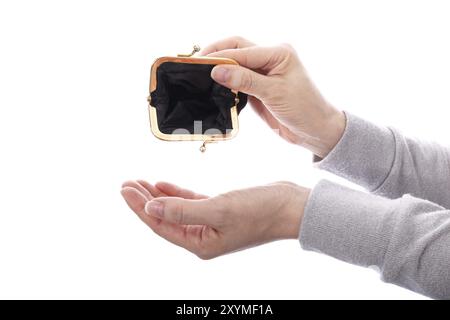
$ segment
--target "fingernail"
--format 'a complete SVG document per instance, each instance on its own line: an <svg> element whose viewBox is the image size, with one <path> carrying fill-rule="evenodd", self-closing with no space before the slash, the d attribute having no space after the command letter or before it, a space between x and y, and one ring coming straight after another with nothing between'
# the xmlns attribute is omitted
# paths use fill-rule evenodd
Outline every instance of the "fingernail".
<svg viewBox="0 0 450 320"><path fill-rule="evenodd" d="M230 70L226 68L218 66L217 66L213 68L211 75L211 77L215 80L220 83L226 83L228 80L230 76Z"/></svg>
<svg viewBox="0 0 450 320"><path fill-rule="evenodd" d="M145 206L145 211L147 215L150 215L162 218L164 214L163 205L161 202L156 201L152 200L152 201L147 202Z"/></svg>

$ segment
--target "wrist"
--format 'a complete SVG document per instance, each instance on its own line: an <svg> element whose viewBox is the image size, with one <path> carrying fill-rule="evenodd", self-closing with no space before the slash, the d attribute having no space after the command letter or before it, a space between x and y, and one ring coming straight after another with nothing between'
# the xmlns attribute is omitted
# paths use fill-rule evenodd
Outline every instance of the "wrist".
<svg viewBox="0 0 450 320"><path fill-rule="evenodd" d="M307 137L303 140L301 145L316 155L322 158L326 157L330 151L334 148L341 138L344 132L346 125L346 118L344 112L330 106L328 112L320 117L320 120L315 122L315 126L311 130Z"/></svg>
<svg viewBox="0 0 450 320"><path fill-rule="evenodd" d="M305 207L311 190L291 183L290 183L285 186L285 190L283 190L284 200L284 204L281 210L281 216L277 216L279 220L273 223L275 229L273 234L275 239L298 239L301 224Z"/></svg>
<svg viewBox="0 0 450 320"><path fill-rule="evenodd" d="M328 154L336 145L340 140L345 130L346 124L346 117L344 112L336 109L333 106L333 111L331 114L324 122L325 128L328 130L324 130L324 134L321 138L326 146L323 151L323 154L318 156L324 157L328 155Z"/></svg>

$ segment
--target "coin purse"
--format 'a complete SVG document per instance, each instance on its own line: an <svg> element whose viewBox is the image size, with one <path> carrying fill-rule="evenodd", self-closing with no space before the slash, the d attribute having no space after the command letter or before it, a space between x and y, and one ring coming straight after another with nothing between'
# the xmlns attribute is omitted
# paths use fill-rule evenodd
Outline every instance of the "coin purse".
<svg viewBox="0 0 450 320"><path fill-rule="evenodd" d="M191 54L181 55L174 57L163 57L156 59L151 68L148 103L151 130L154 136L164 141L203 141L200 151L205 152L207 143L228 140L236 136L239 130L238 115L247 103L247 95L227 88L214 81L211 77L211 71L217 64L226 64L239 65L232 59L201 56L197 57L191 56L200 49L196 46Z"/></svg>

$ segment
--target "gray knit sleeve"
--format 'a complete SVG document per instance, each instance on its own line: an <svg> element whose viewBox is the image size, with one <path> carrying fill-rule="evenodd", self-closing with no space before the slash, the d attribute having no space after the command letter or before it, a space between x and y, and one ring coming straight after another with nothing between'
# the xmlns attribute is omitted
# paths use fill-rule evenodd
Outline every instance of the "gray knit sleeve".
<svg viewBox="0 0 450 320"><path fill-rule="evenodd" d="M434 143L421 141L402 136L399 132L393 129L375 125L346 112L347 124L343 136L333 150L323 159L315 158L315 165L319 168L332 172L366 188L373 193L390 198L397 198L407 193L419 198L426 199L450 209L450 149Z"/></svg>
<svg viewBox="0 0 450 320"><path fill-rule="evenodd" d="M321 252L347 262L363 266L378 266L384 281L396 284L434 298L450 299L450 212L439 205L407 195L394 200L363 192L353 190L327 181L322 181L312 190L306 206L299 236L300 242L304 249Z"/></svg>

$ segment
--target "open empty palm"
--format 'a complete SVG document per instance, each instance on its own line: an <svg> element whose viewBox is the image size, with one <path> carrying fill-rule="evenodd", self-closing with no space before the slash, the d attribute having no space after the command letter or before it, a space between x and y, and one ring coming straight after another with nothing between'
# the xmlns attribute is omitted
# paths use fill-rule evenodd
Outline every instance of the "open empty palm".
<svg viewBox="0 0 450 320"><path fill-rule="evenodd" d="M213 197L208 197L166 182L160 182L153 185L142 180L125 182L122 187L122 194L128 205L152 230L165 239L194 253L203 259L207 259L267 242L280 239L297 238L304 206L310 190L287 182L280 182L258 187L236 190Z"/></svg>
<svg viewBox="0 0 450 320"><path fill-rule="evenodd" d="M192 252L196 253L202 246L202 242L207 236L214 237L216 231L210 227L205 225L185 225L167 221L158 218L147 214L145 208L146 203L155 198L164 197L177 197L187 199L207 199L207 196L195 193L189 190L184 189L172 184L164 182L158 183L154 185L142 180L128 181L123 184L121 192L128 205L139 217L146 224L156 233L167 240Z"/></svg>

